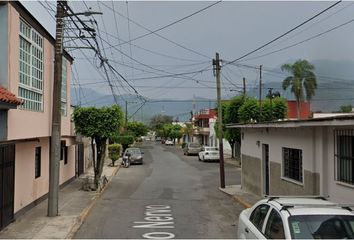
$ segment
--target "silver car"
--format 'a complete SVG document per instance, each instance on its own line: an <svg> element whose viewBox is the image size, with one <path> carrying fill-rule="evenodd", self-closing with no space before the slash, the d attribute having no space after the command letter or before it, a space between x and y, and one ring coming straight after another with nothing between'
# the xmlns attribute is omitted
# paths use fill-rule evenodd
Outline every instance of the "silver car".
<svg viewBox="0 0 354 240"><path fill-rule="evenodd" d="M130 162L133 164L143 164L143 156L144 152L143 152L138 148L127 148L124 153L123 156L123 160L127 159L129 154L130 154Z"/></svg>
<svg viewBox="0 0 354 240"><path fill-rule="evenodd" d="M200 144L198 143L189 143L185 146L184 151L184 155L198 155L198 154L201 150L202 148Z"/></svg>

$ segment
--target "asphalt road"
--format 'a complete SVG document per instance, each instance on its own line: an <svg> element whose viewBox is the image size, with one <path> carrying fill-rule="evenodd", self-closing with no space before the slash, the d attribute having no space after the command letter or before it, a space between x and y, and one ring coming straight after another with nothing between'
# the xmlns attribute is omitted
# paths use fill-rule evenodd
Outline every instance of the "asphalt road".
<svg viewBox="0 0 354 240"><path fill-rule="evenodd" d="M93 209L75 236L75 238L135 238L187 238L191 239L223 238L236 238L238 215L243 208L219 190L219 167L218 163L199 162L196 156L184 156L181 149L173 146L165 146L153 143L148 143L141 146L145 153L143 165L133 165L129 168L121 168ZM226 164L226 184L240 184L240 171L234 167Z"/></svg>

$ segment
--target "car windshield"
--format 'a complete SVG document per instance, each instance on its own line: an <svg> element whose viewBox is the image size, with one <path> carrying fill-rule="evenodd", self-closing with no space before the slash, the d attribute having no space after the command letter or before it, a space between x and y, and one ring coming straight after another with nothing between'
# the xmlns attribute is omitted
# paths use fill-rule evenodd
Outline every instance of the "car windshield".
<svg viewBox="0 0 354 240"><path fill-rule="evenodd" d="M296 215L289 217L289 224L291 235L293 239L354 239L354 216L346 215Z"/></svg>
<svg viewBox="0 0 354 240"><path fill-rule="evenodd" d="M126 155L127 153L134 154L140 154L140 149L127 149L126 151Z"/></svg>
<svg viewBox="0 0 354 240"><path fill-rule="evenodd" d="M205 151L218 151L218 148L212 147L205 147Z"/></svg>
<svg viewBox="0 0 354 240"><path fill-rule="evenodd" d="M199 148L200 146L200 145L196 143L192 143L188 146L194 148Z"/></svg>

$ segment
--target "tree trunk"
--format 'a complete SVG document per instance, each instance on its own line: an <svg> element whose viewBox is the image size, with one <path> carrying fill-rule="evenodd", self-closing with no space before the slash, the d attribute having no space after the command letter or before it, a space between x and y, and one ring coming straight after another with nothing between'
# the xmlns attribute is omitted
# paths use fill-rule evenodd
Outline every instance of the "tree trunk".
<svg viewBox="0 0 354 240"><path fill-rule="evenodd" d="M94 143L94 139L92 136L91 140L91 144L92 156L93 167L95 170L96 166L96 159L95 148Z"/></svg>
<svg viewBox="0 0 354 240"><path fill-rule="evenodd" d="M97 153L97 158L96 165L94 169L94 182L96 189L98 189L100 180L102 174L103 166L105 158L106 142L107 139L106 138L102 138L96 137L95 139L96 143Z"/></svg>
<svg viewBox="0 0 354 240"><path fill-rule="evenodd" d="M229 143L231 147L231 158L234 158L235 156L235 148L234 150L235 146L235 141L229 141Z"/></svg>
<svg viewBox="0 0 354 240"><path fill-rule="evenodd" d="M297 119L300 119L301 118L300 111L300 98L297 97L296 99L297 107Z"/></svg>

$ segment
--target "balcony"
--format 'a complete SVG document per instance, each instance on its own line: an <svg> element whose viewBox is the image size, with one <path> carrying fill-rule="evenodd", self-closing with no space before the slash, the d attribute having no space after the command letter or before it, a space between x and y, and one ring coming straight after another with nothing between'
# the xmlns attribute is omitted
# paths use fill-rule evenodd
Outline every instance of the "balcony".
<svg viewBox="0 0 354 240"><path fill-rule="evenodd" d="M210 133L210 129L207 127L196 127L194 130L194 134L197 135L209 135Z"/></svg>

